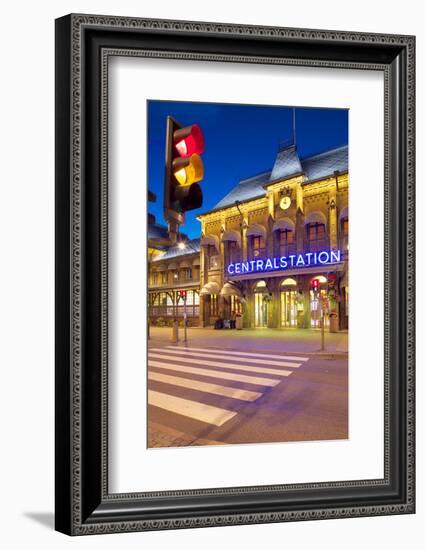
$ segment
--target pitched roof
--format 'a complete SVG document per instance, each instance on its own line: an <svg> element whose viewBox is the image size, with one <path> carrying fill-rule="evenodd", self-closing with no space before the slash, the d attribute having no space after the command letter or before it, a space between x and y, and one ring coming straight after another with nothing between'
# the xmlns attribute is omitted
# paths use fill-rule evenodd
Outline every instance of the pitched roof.
<svg viewBox="0 0 426 550"><path fill-rule="evenodd" d="M332 175L335 171L344 172L348 171L348 146L345 145L319 154L301 159L301 162L303 170L307 179L311 181Z"/></svg>
<svg viewBox="0 0 426 550"><path fill-rule="evenodd" d="M160 255L153 258L152 261L156 262L173 258L189 255L200 252L200 238L185 241L185 248L180 248L177 244L167 248L165 254Z"/></svg>
<svg viewBox="0 0 426 550"><path fill-rule="evenodd" d="M271 172L268 171L244 180L242 180L223 198L214 206L214 210L233 205L237 200L242 201L258 197L264 196L265 192L263 185L269 181Z"/></svg>
<svg viewBox="0 0 426 550"><path fill-rule="evenodd" d="M303 158L299 157L296 147L292 146L280 149L277 154L274 165L271 171L267 171L247 179L242 180L223 198L214 206L212 210L216 210L234 205L236 201L244 201L261 197L265 195L264 185L274 181L287 178L297 174L303 173L305 176L305 182L308 182L333 175L335 171L344 172L348 172L348 146L346 145Z"/></svg>
<svg viewBox="0 0 426 550"><path fill-rule="evenodd" d="M279 150L275 160L275 163L270 176L270 181L276 181L274 180L284 179L292 175L302 172L302 166L298 155L296 149L296 145L290 146Z"/></svg>
<svg viewBox="0 0 426 550"><path fill-rule="evenodd" d="M156 223L152 224L148 224L148 239L167 239L168 237L168 230L166 226Z"/></svg>

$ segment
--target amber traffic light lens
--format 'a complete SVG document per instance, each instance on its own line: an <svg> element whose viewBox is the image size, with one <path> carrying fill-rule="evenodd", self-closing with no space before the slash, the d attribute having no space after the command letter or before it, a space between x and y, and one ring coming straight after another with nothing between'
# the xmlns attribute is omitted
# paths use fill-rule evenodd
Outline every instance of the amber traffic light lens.
<svg viewBox="0 0 426 550"><path fill-rule="evenodd" d="M173 161L173 173L179 184L184 186L193 184L203 179L204 173L203 163L201 159L197 154L193 154L190 158L178 158Z"/></svg>

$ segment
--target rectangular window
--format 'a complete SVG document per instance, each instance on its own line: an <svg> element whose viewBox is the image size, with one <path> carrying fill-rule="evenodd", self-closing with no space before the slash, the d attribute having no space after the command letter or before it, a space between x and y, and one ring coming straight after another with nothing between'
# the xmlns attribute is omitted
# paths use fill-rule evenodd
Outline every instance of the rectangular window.
<svg viewBox="0 0 426 550"><path fill-rule="evenodd" d="M264 257L265 253L265 239L261 236L253 236L252 239L252 257L255 258L260 258Z"/></svg>
<svg viewBox="0 0 426 550"><path fill-rule="evenodd" d="M319 223L312 223L308 225L307 232L310 252L318 252L327 249L327 242L325 224Z"/></svg>
<svg viewBox="0 0 426 550"><path fill-rule="evenodd" d="M162 274L161 283L164 285L168 283L168 273L167 271L163 271Z"/></svg>
<svg viewBox="0 0 426 550"><path fill-rule="evenodd" d="M207 264L209 269L215 269L219 267L220 263L220 258L217 251L216 247L212 245L208 245L207 250Z"/></svg>
<svg viewBox="0 0 426 550"><path fill-rule="evenodd" d="M192 280L192 269L190 268L183 268L181 271L181 280L184 281L188 281Z"/></svg>
<svg viewBox="0 0 426 550"><path fill-rule="evenodd" d="M281 256L287 256L296 252L296 244L294 238L294 232L290 229L285 229L278 232L278 254Z"/></svg>
<svg viewBox="0 0 426 550"><path fill-rule="evenodd" d="M349 223L348 218L345 218L341 220L341 248L344 254L348 251L349 247Z"/></svg>
<svg viewBox="0 0 426 550"><path fill-rule="evenodd" d="M238 246L236 241L228 241L226 242L225 251L225 261L226 265L239 261L239 251Z"/></svg>

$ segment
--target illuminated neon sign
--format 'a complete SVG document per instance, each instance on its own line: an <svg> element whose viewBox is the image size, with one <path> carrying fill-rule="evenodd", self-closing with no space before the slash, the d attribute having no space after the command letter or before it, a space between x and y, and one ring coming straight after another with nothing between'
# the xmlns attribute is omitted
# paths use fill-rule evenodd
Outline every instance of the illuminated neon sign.
<svg viewBox="0 0 426 550"><path fill-rule="evenodd" d="M232 276L236 275L283 270L294 268L298 268L321 265L329 265L341 262L341 250L331 251L310 252L285 256L262 259L255 259L242 262L230 263L227 268L228 274Z"/></svg>

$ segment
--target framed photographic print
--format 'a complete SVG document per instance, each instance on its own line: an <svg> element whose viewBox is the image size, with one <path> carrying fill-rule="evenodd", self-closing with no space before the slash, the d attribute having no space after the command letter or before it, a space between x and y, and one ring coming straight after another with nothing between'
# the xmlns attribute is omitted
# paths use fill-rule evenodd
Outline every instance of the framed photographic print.
<svg viewBox="0 0 426 550"><path fill-rule="evenodd" d="M414 36L403 36L70 14L56 21L56 530L72 535L413 513L414 502Z"/></svg>

